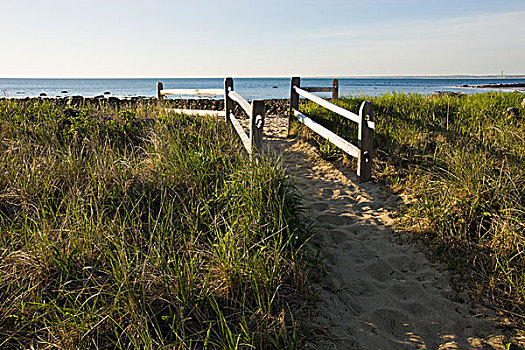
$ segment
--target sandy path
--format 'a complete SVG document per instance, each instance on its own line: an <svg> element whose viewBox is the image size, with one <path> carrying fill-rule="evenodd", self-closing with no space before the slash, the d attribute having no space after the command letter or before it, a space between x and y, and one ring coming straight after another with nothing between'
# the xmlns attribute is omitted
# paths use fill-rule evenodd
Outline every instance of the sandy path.
<svg viewBox="0 0 525 350"><path fill-rule="evenodd" d="M276 152L283 153L287 173L295 178L296 186L304 197L305 220L314 220L318 238L311 245L325 257L323 267L328 273L318 285L320 291L315 329L324 336L314 344L309 344L311 348L335 349L504 349L503 337L497 333L495 324L481 318L468 302L468 296L455 293L450 286L450 276L437 265L429 261L417 246L394 232L392 228L391 208L400 198L389 194L372 182L359 185L351 170L344 173L328 162L316 158L314 148L305 143L284 137L286 119L268 117L265 128L266 137L271 148Z"/></svg>

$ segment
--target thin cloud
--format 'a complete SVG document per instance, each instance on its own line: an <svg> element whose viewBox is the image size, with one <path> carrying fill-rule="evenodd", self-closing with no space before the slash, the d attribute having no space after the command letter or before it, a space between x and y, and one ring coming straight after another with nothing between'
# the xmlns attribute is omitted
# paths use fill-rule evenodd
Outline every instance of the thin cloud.
<svg viewBox="0 0 525 350"><path fill-rule="evenodd" d="M449 37L458 39L458 37L467 38L472 35L477 36L483 33L493 37L505 39L522 39L525 31L525 11L517 11L479 15L468 17L463 16L452 18L429 20L414 20L407 22L376 23L367 25L359 24L354 27L334 27L304 36L302 39L315 40L333 40L338 41L345 40L382 41L388 38L396 40L402 39L419 39L424 38L429 39L438 37L443 38Z"/></svg>

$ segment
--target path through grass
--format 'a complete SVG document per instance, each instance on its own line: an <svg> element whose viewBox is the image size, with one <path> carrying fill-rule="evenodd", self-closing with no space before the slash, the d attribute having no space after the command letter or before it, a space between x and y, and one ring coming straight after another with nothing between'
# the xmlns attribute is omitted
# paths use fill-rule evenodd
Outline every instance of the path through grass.
<svg viewBox="0 0 525 350"><path fill-rule="evenodd" d="M495 92L465 96L436 96L389 94L372 98L377 126L374 144L379 161L375 167L375 177L388 183L395 191L405 191L415 200L402 211L402 221L406 227L418 232L434 244L435 250L450 266L468 277L464 287L469 288L473 296L513 315L522 323L525 318L525 234L525 109L519 106L524 94ZM351 141L356 141L356 127L352 123L321 108L310 104L301 108L318 121ZM340 106L357 112L364 97L351 97L336 101ZM339 150L320 140L321 156L336 158L342 156ZM508 107L518 107L521 117L509 116L504 113Z"/></svg>

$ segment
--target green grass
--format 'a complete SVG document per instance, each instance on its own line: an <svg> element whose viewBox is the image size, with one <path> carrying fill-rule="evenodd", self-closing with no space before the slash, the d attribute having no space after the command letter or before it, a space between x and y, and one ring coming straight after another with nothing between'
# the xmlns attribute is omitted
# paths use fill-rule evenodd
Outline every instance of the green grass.
<svg viewBox="0 0 525 350"><path fill-rule="evenodd" d="M68 110L56 100L0 101L0 348L104 348L187 349L296 348L301 345L299 308L306 290L302 245L304 234L298 218L298 195L286 180L278 159L249 160L235 134L222 123L210 118L183 116L165 112L162 104L146 103L119 110L87 103L76 110ZM155 118L157 122L137 121L142 118Z"/></svg>
<svg viewBox="0 0 525 350"><path fill-rule="evenodd" d="M396 191L406 191L415 201L401 209L401 223L428 240L436 251L449 265L464 274L465 287L472 291L472 295L497 308L512 312L524 321L525 308L525 110L520 105L524 95L519 93L488 93L465 96L431 96L398 94L394 93L371 98L375 109L376 132L374 142L377 161L373 171L376 179L386 182ZM310 103L302 109L317 121L355 143L357 127L350 122ZM350 97L339 100L337 104L357 113L364 97ZM339 150L325 146L322 140L321 155L327 157L341 157ZM508 107L519 107L521 117L508 117L504 113Z"/></svg>

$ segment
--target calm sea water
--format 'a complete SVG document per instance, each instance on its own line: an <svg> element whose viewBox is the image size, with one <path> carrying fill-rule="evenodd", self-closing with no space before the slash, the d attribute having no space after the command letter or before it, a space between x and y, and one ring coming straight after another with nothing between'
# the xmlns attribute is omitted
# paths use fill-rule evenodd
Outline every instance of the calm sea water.
<svg viewBox="0 0 525 350"><path fill-rule="evenodd" d="M223 78L135 79L14 79L0 78L0 97L6 96L11 98L34 97L44 93L49 97L61 97L77 95L91 97L110 92L106 96L124 97L143 96L151 97L156 95L156 81L162 81L165 89L176 88L221 88L223 84ZM497 78L457 78L453 79L429 78L339 78L340 96L377 95L392 92L431 94L437 91L448 91L461 92L470 94L488 91L487 89L466 88L462 85L471 85L509 83L525 83L525 79ZM235 90L248 99L289 98L290 78L238 78L234 80ZM331 79L319 78L304 78L300 80L302 86L331 86ZM172 96L176 98L181 96Z"/></svg>

